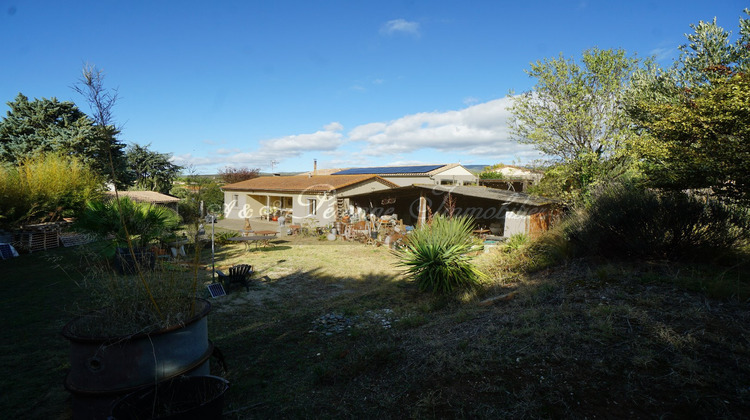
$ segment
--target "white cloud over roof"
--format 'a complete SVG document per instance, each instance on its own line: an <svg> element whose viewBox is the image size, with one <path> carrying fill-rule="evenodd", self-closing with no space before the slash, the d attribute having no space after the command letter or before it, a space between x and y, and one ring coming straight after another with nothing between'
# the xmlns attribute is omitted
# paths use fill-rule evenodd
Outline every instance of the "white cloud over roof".
<svg viewBox="0 0 750 420"><path fill-rule="evenodd" d="M217 159L229 166L266 167L271 160L279 161L299 157L308 152L321 152L331 157L330 163L340 167L375 166L385 157L390 161L412 161L415 153L419 154L431 150L450 157L445 162L467 159L475 159L487 163L506 161L517 159L528 161L540 158L540 154L530 146L517 143L510 137L508 125L510 98L501 98L455 110L426 112L407 115L392 121L368 123L356 126L344 134L344 126L339 122L331 122L316 132L289 135L260 141L260 147L253 151L240 151L235 149L217 148L214 152L214 157L196 157L189 154L174 157L174 162L183 165L206 166L216 164Z"/></svg>
<svg viewBox="0 0 750 420"><path fill-rule="evenodd" d="M517 143L510 138L507 122L510 113L506 108L509 104L509 98L502 98L471 106L458 111L430 112L408 115L393 121L371 123L357 126L348 133L349 141L360 141L366 143L362 153L373 156L412 152L417 150L430 148L445 152L496 156L514 152L530 152L532 148Z"/></svg>

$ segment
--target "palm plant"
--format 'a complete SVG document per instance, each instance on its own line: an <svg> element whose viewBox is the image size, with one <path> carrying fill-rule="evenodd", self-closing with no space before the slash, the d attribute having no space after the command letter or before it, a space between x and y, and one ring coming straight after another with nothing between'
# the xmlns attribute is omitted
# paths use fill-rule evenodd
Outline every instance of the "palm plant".
<svg viewBox="0 0 750 420"><path fill-rule="evenodd" d="M394 251L400 259L399 265L406 267L406 271L416 279L420 290L446 294L460 288L471 288L476 286L483 275L473 264L468 253L474 249L475 239L472 235L473 221L470 217L459 217L449 218L437 214L430 222L416 229L407 236L404 247Z"/></svg>
<svg viewBox="0 0 750 420"><path fill-rule="evenodd" d="M179 225L179 218L174 212L164 207L135 202L127 198L120 198L119 203L114 200L109 202L92 201L88 203L86 208L80 215L76 222L76 229L102 236L114 235L114 246L125 246L128 242L128 237L134 246L141 248L145 246L155 239L173 231Z"/></svg>

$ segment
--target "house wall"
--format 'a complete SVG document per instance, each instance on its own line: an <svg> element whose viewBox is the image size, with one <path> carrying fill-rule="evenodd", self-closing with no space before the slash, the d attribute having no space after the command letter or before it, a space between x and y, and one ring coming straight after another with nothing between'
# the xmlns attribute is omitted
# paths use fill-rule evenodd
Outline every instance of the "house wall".
<svg viewBox="0 0 750 420"><path fill-rule="evenodd" d="M530 230L531 216L522 212L518 213L514 211L509 211L505 212L504 229L503 237L509 237L516 234L530 234Z"/></svg>
<svg viewBox="0 0 750 420"><path fill-rule="evenodd" d="M313 219L318 226L324 226L336 222L336 212L337 198L343 198L349 195L383 190L391 188L379 182L373 181L347 188L327 193L314 194L300 193L302 194L266 193L247 191L229 191L225 192L225 218L241 219L248 217L259 217L264 216L276 209L292 209L292 219L287 223L294 224L304 224ZM310 214L309 199L316 199L316 209L315 214ZM234 195L238 196L237 204L233 206L231 202ZM270 208L267 206L270 201Z"/></svg>
<svg viewBox="0 0 750 420"><path fill-rule="evenodd" d="M240 210L245 206L246 200L246 195L240 192L236 191L224 191L224 217L234 219L242 219L239 215Z"/></svg>
<svg viewBox="0 0 750 420"><path fill-rule="evenodd" d="M416 184L436 184L440 185L444 180L450 184L459 185L470 184L476 182L476 177L469 171L462 167L455 167L439 173L431 177L427 175L421 176L397 176L381 175L381 177L400 186L408 186Z"/></svg>
<svg viewBox="0 0 750 420"><path fill-rule="evenodd" d="M471 172L460 166L458 166L441 172L433 176L433 183L442 185L443 181L449 182L454 185L461 185L470 184L476 182L476 177Z"/></svg>
<svg viewBox="0 0 750 420"><path fill-rule="evenodd" d="M303 225L312 224L320 227L335 222L336 212L336 197L331 194L301 194L296 196L293 202L293 214L291 223ZM310 199L316 199L315 214L310 213Z"/></svg>
<svg viewBox="0 0 750 420"><path fill-rule="evenodd" d="M264 216L277 209L291 208L291 203L295 195L284 195L257 193L245 191L227 191L224 193L225 201L225 205L224 214L225 218L240 219ZM235 203L234 199L235 195L237 199Z"/></svg>
<svg viewBox="0 0 750 420"><path fill-rule="evenodd" d="M562 210L553 208L535 208L521 208L511 211L507 211L505 217L505 224L503 236L508 237L514 234L522 233L534 237L550 229L562 216Z"/></svg>
<svg viewBox="0 0 750 420"><path fill-rule="evenodd" d="M358 194L370 192L390 189L390 187L378 182L368 182L368 183L361 185L354 186L338 192L338 197L347 197Z"/></svg>
<svg viewBox="0 0 750 420"><path fill-rule="evenodd" d="M434 181L427 176L399 176L379 175L383 178L400 186L409 186L415 184L434 184Z"/></svg>
<svg viewBox="0 0 750 420"><path fill-rule="evenodd" d="M245 194L246 198L246 206L245 208L247 212L245 217L255 217L264 216L269 213L268 205L269 201L273 204L273 200L272 198L269 200L269 196L264 194L259 194Z"/></svg>

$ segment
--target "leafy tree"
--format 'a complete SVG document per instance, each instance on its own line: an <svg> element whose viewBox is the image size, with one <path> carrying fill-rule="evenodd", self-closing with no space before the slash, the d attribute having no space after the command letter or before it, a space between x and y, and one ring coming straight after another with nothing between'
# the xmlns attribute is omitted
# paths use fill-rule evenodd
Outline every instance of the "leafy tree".
<svg viewBox="0 0 750 420"><path fill-rule="evenodd" d="M739 38L732 44L729 33L717 25L715 19L711 23L701 22L691 26L695 33L687 35L689 43L681 46L681 56L670 69L651 68L636 74L626 107L643 135L636 148L644 159L644 170L652 186L678 190L710 188L715 195L726 200L750 201L750 73L750 19L744 18L740 20Z"/></svg>
<svg viewBox="0 0 750 420"><path fill-rule="evenodd" d="M504 177L502 173L496 171L496 170L504 167L504 164L500 163L501 164L497 164L485 167L479 175L479 179L503 179Z"/></svg>
<svg viewBox="0 0 750 420"><path fill-rule="evenodd" d="M78 157L66 155L49 153L25 159L15 165L0 166L0 216L0 226L11 227L27 223L34 223L58 220L62 217L73 216L82 211L87 201L101 197L103 183L101 177L84 164Z"/></svg>
<svg viewBox="0 0 750 420"><path fill-rule="evenodd" d="M210 212L219 215L223 214L223 210L224 194L216 180L208 177L191 174L184 178L184 184L173 188L171 194L180 198L179 208L179 212L185 222L189 223L202 222L202 216ZM203 214L201 214L201 206L203 210Z"/></svg>
<svg viewBox="0 0 750 420"><path fill-rule="evenodd" d="M170 162L171 154L159 153L148 149L149 145L145 146L141 146L137 144L132 144L126 151L126 160L136 188L167 193L171 190L173 182L176 177L183 168Z"/></svg>
<svg viewBox="0 0 750 420"><path fill-rule="evenodd" d="M633 137L626 114L621 109L621 103L632 72L640 67L640 61L634 57L628 57L623 50L600 50L595 48L583 52L580 64L561 55L558 59L547 59L533 63L527 73L538 81L533 90L512 98L510 126L514 137L519 143L531 144L550 157L558 164L564 165L570 178L565 182L578 190L587 190L588 186L599 179L590 174L610 174L612 168L622 164L628 156L624 147Z"/></svg>
<svg viewBox="0 0 750 420"><path fill-rule="evenodd" d="M246 167L239 168L227 167L219 172L219 176L225 184L229 184L239 182L250 179L256 178L260 176L260 168L250 169Z"/></svg>
<svg viewBox="0 0 750 420"><path fill-rule="evenodd" d="M10 109L5 117L0 123L0 159L13 165L38 154L51 152L77 155L85 164L90 164L97 160L98 156L99 137L92 121L71 102L61 102L54 98L48 99L44 98L31 101L25 96L19 93L14 102L7 102Z"/></svg>

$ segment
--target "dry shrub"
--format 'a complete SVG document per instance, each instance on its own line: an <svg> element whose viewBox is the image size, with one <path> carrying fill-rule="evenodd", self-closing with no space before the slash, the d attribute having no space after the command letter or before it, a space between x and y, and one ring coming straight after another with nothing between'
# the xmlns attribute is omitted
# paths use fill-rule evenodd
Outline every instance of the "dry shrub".
<svg viewBox="0 0 750 420"><path fill-rule="evenodd" d="M696 196L681 192L659 192L626 185L614 185L597 193L589 208L580 209L567 219L563 229L577 256L599 256L609 258L636 258L715 262L734 255L747 245L750 235L750 213L747 208L728 205L709 198Z"/></svg>

